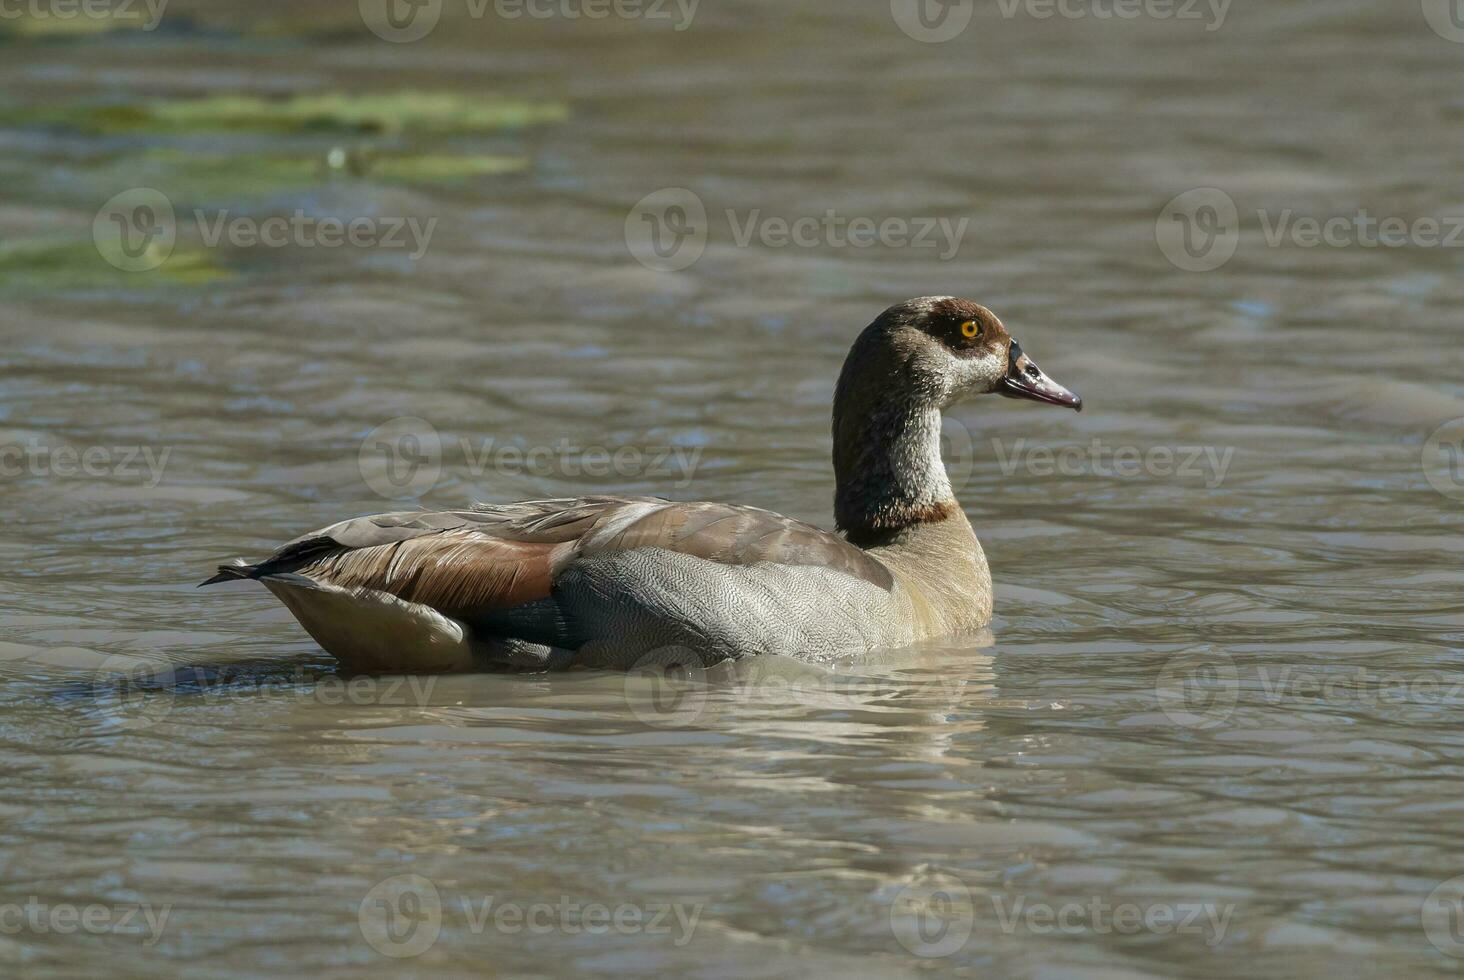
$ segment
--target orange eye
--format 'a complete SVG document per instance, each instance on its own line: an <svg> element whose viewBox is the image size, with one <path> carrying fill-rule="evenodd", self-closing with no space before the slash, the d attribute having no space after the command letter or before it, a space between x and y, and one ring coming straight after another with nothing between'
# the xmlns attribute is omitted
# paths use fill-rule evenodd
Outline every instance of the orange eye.
<svg viewBox="0 0 1464 980"><path fill-rule="evenodd" d="M969 339L973 339L978 336L980 329L979 325L975 320L965 322L961 325L961 329L964 336Z"/></svg>

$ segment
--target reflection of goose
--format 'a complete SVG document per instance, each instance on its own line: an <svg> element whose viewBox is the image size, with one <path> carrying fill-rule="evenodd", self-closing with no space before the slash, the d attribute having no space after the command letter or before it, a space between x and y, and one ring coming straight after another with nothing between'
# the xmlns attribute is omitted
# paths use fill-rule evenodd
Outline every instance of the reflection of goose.
<svg viewBox="0 0 1464 980"><path fill-rule="evenodd" d="M481 506L469 512L391 514L347 521L297 539L260 564L227 564L207 583L257 578L278 596L318 642L350 669L370 671L450 671L492 665L555 667L576 664L630 667L653 653L711 661L765 651L818 660L843 652L895 647L982 627L991 615L991 580L983 552L953 493L940 454L941 410L964 396L991 392L1079 409L1082 400L1041 373L991 311L967 300L926 297L889 308L855 340L836 389L833 427L837 522L845 537L759 509L714 503L675 503L643 497L600 497Z"/></svg>
<svg viewBox="0 0 1464 980"><path fill-rule="evenodd" d="M994 641L988 629L951 640L929 641L896 650L875 650L829 665L800 662L780 657L745 658L712 666L630 672L623 681L623 696L635 717L652 727L727 731L741 738L789 739L799 743L819 742L842 748L872 740L901 743L916 757L944 756L955 732L980 730L986 726L978 705L992 701L996 693L994 661L988 649ZM956 711L962 713L958 723L951 720Z"/></svg>

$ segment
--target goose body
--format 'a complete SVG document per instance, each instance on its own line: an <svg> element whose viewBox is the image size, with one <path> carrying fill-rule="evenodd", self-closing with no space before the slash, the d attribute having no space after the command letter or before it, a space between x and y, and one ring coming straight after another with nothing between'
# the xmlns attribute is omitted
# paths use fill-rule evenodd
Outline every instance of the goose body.
<svg viewBox="0 0 1464 980"><path fill-rule="evenodd" d="M982 627L991 618L992 580L980 544L951 492L940 455L940 409L963 394L992 390L1080 408L1080 400L1040 374L989 310L967 301L945 297L914 300L888 310L859 336L841 375L835 407L836 515L843 535L756 508L719 503L682 503L649 497L601 496L478 506L466 511L393 513L345 521L295 539L261 562L225 564L205 585L232 579L257 579L284 603L313 638L348 670L371 673L442 672L495 668L546 669L580 666L627 668L649 663L704 663L765 652L810 659L903 645Z"/></svg>

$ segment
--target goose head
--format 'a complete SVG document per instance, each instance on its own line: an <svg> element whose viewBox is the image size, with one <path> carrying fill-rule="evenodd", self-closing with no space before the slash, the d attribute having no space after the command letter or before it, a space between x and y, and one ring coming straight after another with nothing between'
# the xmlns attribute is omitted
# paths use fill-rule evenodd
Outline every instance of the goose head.
<svg viewBox="0 0 1464 980"><path fill-rule="evenodd" d="M1025 399L1081 411L1082 398L1046 375L1010 334L996 313L978 303L953 297L923 297L890 308L874 322L856 344L849 360L871 360L894 372L896 381L913 402L942 409L971 396L994 393L1015 399Z"/></svg>
<svg viewBox="0 0 1464 980"><path fill-rule="evenodd" d="M840 527L863 541L882 533L950 514L957 509L940 454L941 410L965 398L989 393L1081 410L1082 398L1044 374L1009 333L995 313L978 303L953 297L921 297L889 308L860 334L847 357L836 388L833 424L837 519Z"/></svg>

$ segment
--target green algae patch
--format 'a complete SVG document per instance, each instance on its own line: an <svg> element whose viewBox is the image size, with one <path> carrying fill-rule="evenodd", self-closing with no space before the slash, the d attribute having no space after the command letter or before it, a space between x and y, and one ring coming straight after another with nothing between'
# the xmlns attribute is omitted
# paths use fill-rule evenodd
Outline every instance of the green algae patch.
<svg viewBox="0 0 1464 980"><path fill-rule="evenodd" d="M277 99L240 95L221 95L202 98L101 106L16 106L0 108L0 125L61 126L105 134L159 133L172 134L208 131L256 131L286 133L332 132L370 134L427 133L445 135L481 135L567 120L568 108L560 102L540 102L442 92L404 91L367 95L316 94Z"/></svg>
<svg viewBox="0 0 1464 980"><path fill-rule="evenodd" d="M172 286L202 286L230 278L230 272L219 265L208 250L179 244L166 253L160 250L148 257L148 264L157 266L146 271L128 272L121 267L120 254L107 257L106 247L87 242L47 240L20 240L0 244L0 287L32 293L108 289L144 290Z"/></svg>
<svg viewBox="0 0 1464 980"><path fill-rule="evenodd" d="M204 129L254 129L300 131L332 130L375 133L414 131L445 133L485 133L565 120L567 111L563 104L470 97L455 93L403 92L374 95L350 96L339 94L302 95L282 100L233 95L155 104L150 110L162 126L189 131Z"/></svg>
<svg viewBox="0 0 1464 980"><path fill-rule="evenodd" d="M450 155L421 155L384 157L365 161L361 176L393 182L433 182L463 180L475 177L494 176L525 171L530 166L527 158L513 156L477 155L458 156Z"/></svg>

